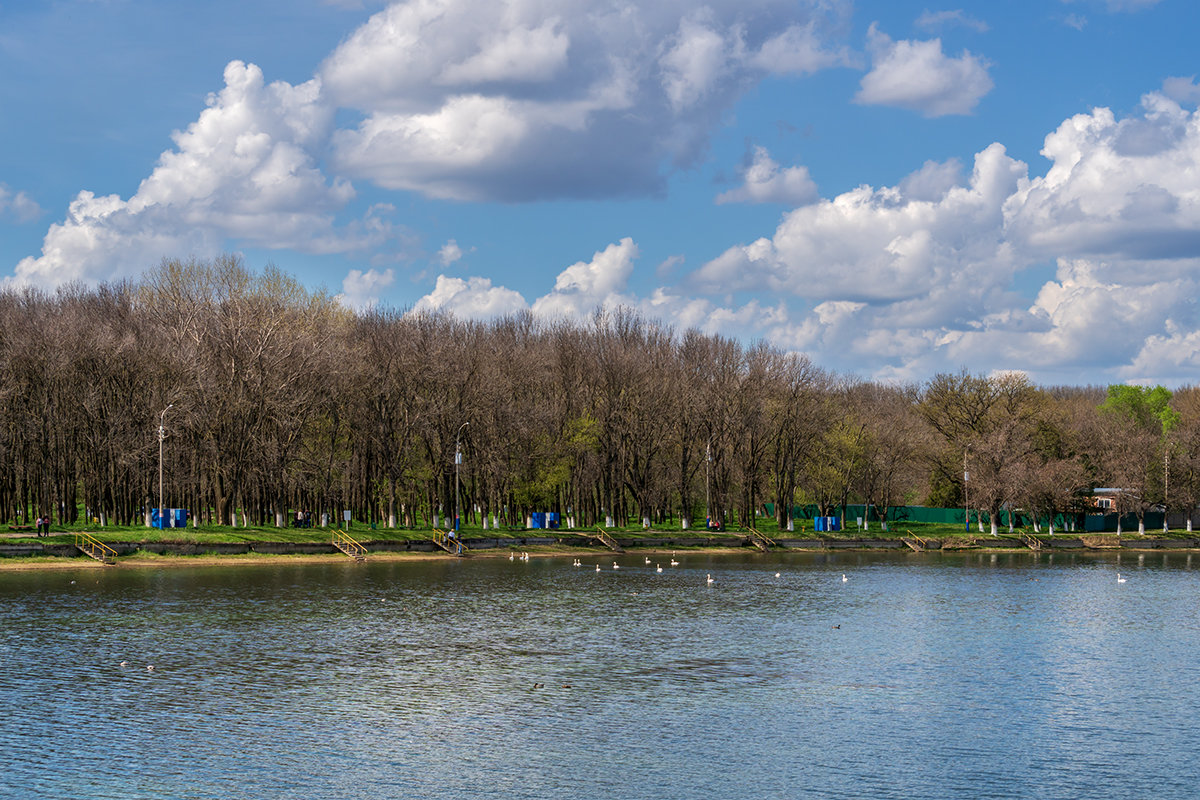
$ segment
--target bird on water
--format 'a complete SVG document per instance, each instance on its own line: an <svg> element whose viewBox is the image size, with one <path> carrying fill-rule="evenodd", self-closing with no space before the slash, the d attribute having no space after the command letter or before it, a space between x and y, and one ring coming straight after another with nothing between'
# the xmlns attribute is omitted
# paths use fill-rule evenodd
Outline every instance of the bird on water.
<svg viewBox="0 0 1200 800"><path fill-rule="evenodd" d="M1117 582L1119 583L1123 583L1127 582L1127 579L1123 577L1118 572L1117 578Z"/></svg>

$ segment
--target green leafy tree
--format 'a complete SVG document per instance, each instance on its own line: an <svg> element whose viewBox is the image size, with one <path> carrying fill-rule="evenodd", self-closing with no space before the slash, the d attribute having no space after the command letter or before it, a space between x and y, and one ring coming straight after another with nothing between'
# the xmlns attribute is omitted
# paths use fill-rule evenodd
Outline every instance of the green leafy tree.
<svg viewBox="0 0 1200 800"><path fill-rule="evenodd" d="M1156 506L1166 506L1170 437L1180 420L1180 415L1171 405L1172 393L1160 385L1154 387L1115 385L1108 387L1106 400L1099 406L1109 427L1105 448L1107 467L1106 473L1117 492L1115 499L1118 513L1134 513L1138 520L1139 535L1145 535L1145 514Z"/></svg>

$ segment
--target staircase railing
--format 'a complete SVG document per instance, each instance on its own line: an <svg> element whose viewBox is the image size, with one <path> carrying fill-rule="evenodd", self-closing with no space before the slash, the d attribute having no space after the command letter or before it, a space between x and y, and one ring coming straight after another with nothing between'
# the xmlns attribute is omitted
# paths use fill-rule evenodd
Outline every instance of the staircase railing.
<svg viewBox="0 0 1200 800"><path fill-rule="evenodd" d="M86 555L107 566L114 566L117 555L116 551L86 532L76 532L74 536L74 545Z"/></svg>
<svg viewBox="0 0 1200 800"><path fill-rule="evenodd" d="M435 529L433 531L433 540L436 545L447 552L460 557L466 557L469 553L469 549L459 536L453 535L449 531L445 532Z"/></svg>
<svg viewBox="0 0 1200 800"><path fill-rule="evenodd" d="M776 542L751 526L748 530L752 544L762 552L768 552L771 546L778 546Z"/></svg>
<svg viewBox="0 0 1200 800"><path fill-rule="evenodd" d="M367 553L367 548L352 537L344 530L334 529L332 535L332 542L333 546L348 556L354 558L357 562L361 562L365 561Z"/></svg>
<svg viewBox="0 0 1200 800"><path fill-rule="evenodd" d="M598 533L596 537L598 539L607 547L614 552L622 553L624 552L623 548L619 545L615 539L611 537L608 533L598 526L597 527Z"/></svg>

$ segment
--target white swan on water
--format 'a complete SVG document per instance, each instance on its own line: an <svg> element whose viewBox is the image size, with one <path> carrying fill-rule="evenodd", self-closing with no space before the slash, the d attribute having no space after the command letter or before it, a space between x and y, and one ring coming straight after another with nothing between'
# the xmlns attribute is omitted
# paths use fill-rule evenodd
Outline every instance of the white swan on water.
<svg viewBox="0 0 1200 800"><path fill-rule="evenodd" d="M844 574L843 573L841 578L842 582L847 582L848 580L847 576Z"/></svg>
<svg viewBox="0 0 1200 800"><path fill-rule="evenodd" d="M661 573L663 570L661 566L661 564L657 564L656 567L656 572Z"/></svg>
<svg viewBox="0 0 1200 800"><path fill-rule="evenodd" d="M711 585L714 581L714 580L711 576L711 574L707 574L707 584Z"/></svg>
<svg viewBox="0 0 1200 800"><path fill-rule="evenodd" d="M1122 577L1118 572L1117 578L1117 582L1119 583L1123 583L1127 582L1127 579Z"/></svg>

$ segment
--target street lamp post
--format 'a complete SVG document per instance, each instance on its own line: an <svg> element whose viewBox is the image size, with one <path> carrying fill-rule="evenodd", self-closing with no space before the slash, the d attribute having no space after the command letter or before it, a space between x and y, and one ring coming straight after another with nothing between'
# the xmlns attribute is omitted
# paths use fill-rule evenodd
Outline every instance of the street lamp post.
<svg viewBox="0 0 1200 800"><path fill-rule="evenodd" d="M460 438L462 430L469 425L469 422L464 422L459 428L456 434L455 455L455 521L454 528L456 532L459 530L460 522L459 491L459 469L462 459L462 455L460 447Z"/></svg>
<svg viewBox="0 0 1200 800"><path fill-rule="evenodd" d="M165 415L174 405L170 404L160 412L160 424L158 428L159 456L159 501L158 505L159 515L159 525L160 529L164 527L163 522L163 455L165 435Z"/></svg>
<svg viewBox="0 0 1200 800"><path fill-rule="evenodd" d="M1169 531L1169 524L1168 520L1169 508L1168 504L1169 500L1168 492L1169 488L1169 450L1164 446L1164 483L1163 506L1164 511L1163 524L1163 531L1166 535Z"/></svg>
<svg viewBox="0 0 1200 800"><path fill-rule="evenodd" d="M969 473L967 470L967 450L964 450L964 501L964 516L965 532L970 534L969 505L968 495Z"/></svg>

